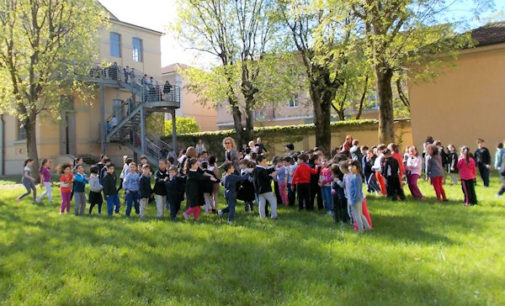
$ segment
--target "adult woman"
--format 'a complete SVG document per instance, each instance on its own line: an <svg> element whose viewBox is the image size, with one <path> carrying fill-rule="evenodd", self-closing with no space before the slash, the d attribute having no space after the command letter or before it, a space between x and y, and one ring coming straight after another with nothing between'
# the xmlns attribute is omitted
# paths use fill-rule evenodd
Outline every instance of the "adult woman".
<svg viewBox="0 0 505 306"><path fill-rule="evenodd" d="M223 146L226 151L225 152L225 161L231 161L233 164L235 169L238 169L239 156L234 139L230 137L227 137L223 139Z"/></svg>
<svg viewBox="0 0 505 306"><path fill-rule="evenodd" d="M431 183L435 190L436 196L438 201L447 201L446 195L443 186L443 181L445 173L442 163L442 159L440 154L439 149L435 144L431 144L426 146L426 173L429 178Z"/></svg>

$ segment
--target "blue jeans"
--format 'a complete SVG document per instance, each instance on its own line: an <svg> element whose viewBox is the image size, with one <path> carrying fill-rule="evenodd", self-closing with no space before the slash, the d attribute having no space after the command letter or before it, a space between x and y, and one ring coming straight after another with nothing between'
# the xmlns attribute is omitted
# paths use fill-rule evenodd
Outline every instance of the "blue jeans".
<svg viewBox="0 0 505 306"><path fill-rule="evenodd" d="M236 200L235 197L231 196L225 196L228 206L221 211L224 213L229 213L228 217L228 221L232 221L234 218L236 204Z"/></svg>
<svg viewBox="0 0 505 306"><path fill-rule="evenodd" d="M126 216L130 216L132 207L132 201L134 206L136 214L139 214L139 205L138 203L139 195L138 191L129 191L126 195Z"/></svg>
<svg viewBox="0 0 505 306"><path fill-rule="evenodd" d="M119 198L117 194L113 195L111 195L106 198L107 206L107 212L109 216L112 216L114 208L115 206L115 210L117 214L119 212L120 204Z"/></svg>
<svg viewBox="0 0 505 306"><path fill-rule="evenodd" d="M170 215L171 219L176 219L176 217L180 209L181 205L181 201L169 198L167 198L167 205L169 206L170 210Z"/></svg>
<svg viewBox="0 0 505 306"><path fill-rule="evenodd" d="M322 196L326 210L329 211L331 211L333 207L333 200L331 192L331 186L322 186L321 189Z"/></svg>

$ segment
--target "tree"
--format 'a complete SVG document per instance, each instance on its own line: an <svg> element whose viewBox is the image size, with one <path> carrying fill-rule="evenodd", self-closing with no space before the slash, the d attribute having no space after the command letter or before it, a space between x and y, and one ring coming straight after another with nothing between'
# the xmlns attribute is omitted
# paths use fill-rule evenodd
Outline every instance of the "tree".
<svg viewBox="0 0 505 306"><path fill-rule="evenodd" d="M35 161L34 167L38 169L38 156L36 134L36 122L40 113L47 112L59 116L61 102L60 96L67 94L86 94L88 84L77 81L76 76L88 74L98 47L96 37L97 30L105 23L105 14L97 2L93 0L5 0L0 2L0 92L2 96L0 103L0 111L8 113L19 120L26 132L28 157Z"/></svg>
<svg viewBox="0 0 505 306"><path fill-rule="evenodd" d="M384 143L394 142L394 134L393 83L395 73L410 68L409 77L436 75L436 68L445 62L450 64L450 59L456 59L458 49L469 45L471 41L469 35L461 35L455 32L451 22L444 22L442 15L454 1L436 0L425 0L421 1L407 0L352 0L353 14L360 19L364 30L361 39L365 39L367 50L367 55L375 73L377 94L379 105L379 142ZM401 82L396 84L402 103L407 103L406 96L402 97ZM476 2L487 2L481 0Z"/></svg>
<svg viewBox="0 0 505 306"><path fill-rule="evenodd" d="M234 126L239 142L244 144L253 137L254 111L257 107L256 95L260 92L257 82L263 72L261 62L267 54L272 54L274 50L273 39L277 30L275 20L271 19L272 1L264 0L211 0L207 1L195 0L179 1L178 20L172 27L182 40L189 44L190 48L217 56L221 67L212 71L217 79L224 81L223 85L218 85L220 91L226 94L220 98L227 100L233 114ZM245 125L241 122L245 116ZM241 99L243 99L243 107L241 108ZM195 88L201 86L196 83ZM192 80L197 82L197 77ZM205 92L204 88L200 92Z"/></svg>
<svg viewBox="0 0 505 306"><path fill-rule="evenodd" d="M340 73L346 63L348 43L351 37L352 21L345 17L345 10L349 11L344 2L335 2L329 7L327 1L307 0L278 0L279 7L278 12L288 30L288 34L292 39L294 46L302 60L305 70L306 78L313 107L315 129L316 145L329 154L331 150L331 129L330 124L332 103L336 96L337 91L343 83ZM328 18L331 12L332 18Z"/></svg>
<svg viewBox="0 0 505 306"><path fill-rule="evenodd" d="M176 117L176 130L178 134L180 134L195 133L200 131L200 129L195 119L191 117ZM171 135L172 133L172 120L167 120L166 122L165 120L165 125L164 129L165 131L165 135Z"/></svg>

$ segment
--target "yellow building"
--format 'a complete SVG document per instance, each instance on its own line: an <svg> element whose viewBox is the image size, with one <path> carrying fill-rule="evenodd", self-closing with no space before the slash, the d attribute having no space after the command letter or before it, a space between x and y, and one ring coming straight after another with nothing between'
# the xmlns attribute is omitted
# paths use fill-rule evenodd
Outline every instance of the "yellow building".
<svg viewBox="0 0 505 306"><path fill-rule="evenodd" d="M505 70L505 22L490 24L472 31L472 36L477 43L476 47L461 51L454 69L447 68L440 76L428 82L410 84L409 89L411 108L411 120L414 144L421 146L428 135L442 141L444 145L451 143L459 147L463 145L476 148L476 138L484 138L489 149L494 149L498 142L504 141L505 135L503 127L505 115L505 102L504 79L503 75Z"/></svg>
<svg viewBox="0 0 505 306"><path fill-rule="evenodd" d="M180 89L174 86L168 94L163 92L163 85L160 79L161 73L161 60L160 39L163 33L121 21L110 12L110 28L100 30L98 39L99 47L99 63L118 64L105 69L99 68L91 72L88 81L97 84L97 89L91 101L82 101L73 97L61 97L66 106L61 114L62 120L58 120L47 114L41 114L37 121L36 130L39 158L50 158L57 161L66 156L93 155L97 156L101 153L105 153L119 164L121 155L146 154L154 163L162 150L170 150L169 146L145 134L145 118L151 112L173 112L180 106ZM0 157L0 175L21 174L23 160L27 158L25 134L15 118L3 114L1 124L3 139L3 146ZM148 76L143 80L144 75Z"/></svg>

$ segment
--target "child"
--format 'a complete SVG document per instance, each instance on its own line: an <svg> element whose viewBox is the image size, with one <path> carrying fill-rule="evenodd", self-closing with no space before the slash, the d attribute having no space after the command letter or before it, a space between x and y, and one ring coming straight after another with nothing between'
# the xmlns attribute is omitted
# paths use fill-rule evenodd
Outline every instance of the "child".
<svg viewBox="0 0 505 306"><path fill-rule="evenodd" d="M240 174L249 179L241 181L237 183L237 199L244 201L245 207L245 213L247 214L253 211L253 202L255 199L255 193L254 186L252 182L252 173L255 167L255 163L249 160L244 159L239 162Z"/></svg>
<svg viewBox="0 0 505 306"><path fill-rule="evenodd" d="M398 160L392 156L391 150L387 149L383 152L384 156L384 163L382 167L382 176L386 178L387 184L387 196L391 198L391 200L396 201L398 197L402 200L405 200L405 196L400 184L400 168Z"/></svg>
<svg viewBox="0 0 505 306"><path fill-rule="evenodd" d="M464 195L465 206L473 205L477 205L477 199L475 191L476 168L476 164L474 159L470 155L469 148L465 146L461 148L461 155L458 161L457 166L461 178L461 182L462 188Z"/></svg>
<svg viewBox="0 0 505 306"><path fill-rule="evenodd" d="M175 166L171 166L169 170L169 178L166 180L165 185L167 196L167 201L169 205L170 209L170 216L172 220L176 220L176 216L180 209L180 205L184 198L185 182L185 178L178 176L178 168Z"/></svg>
<svg viewBox="0 0 505 306"><path fill-rule="evenodd" d="M182 214L186 220L189 220L191 214L194 213L194 220L197 221L200 213L200 208L204 203L202 184L211 181L216 181L215 178L208 176L202 174L198 172L198 162L196 158L192 158L186 161L187 167L186 171L187 175L187 179L185 189L188 209Z"/></svg>
<svg viewBox="0 0 505 306"><path fill-rule="evenodd" d="M447 145L448 151L448 162L447 171L449 174L452 180L452 184L454 185L458 184L458 166L457 168L458 161L458 157L455 146L451 144Z"/></svg>
<svg viewBox="0 0 505 306"><path fill-rule="evenodd" d="M310 179L311 174L317 174L318 168L312 169L306 164L308 160L308 156L305 154L299 154L298 159L299 163L294 172L292 181L291 185L293 186L296 185L298 196L299 205L298 209L299 211L304 209L310 210L314 210L313 204L310 200L311 193L310 190Z"/></svg>
<svg viewBox="0 0 505 306"><path fill-rule="evenodd" d="M274 172L274 168L267 168L267 161L264 156L258 154L257 159L257 164L253 172L254 185L256 189L256 193L258 197L259 207L259 212L260 218L265 218L266 214L265 209L266 201L268 201L271 207L271 219L277 219L277 203L276 198L272 191L271 183L272 175Z"/></svg>
<svg viewBox="0 0 505 306"><path fill-rule="evenodd" d="M314 203L317 195L317 205L319 210L323 209L323 202L322 198L321 189L318 183L319 181L319 177L321 168L320 167L316 167L319 163L319 158L318 154L314 153L313 155L309 157L309 159L308 166L313 169L318 170L314 173L311 173L310 178L310 205L313 209L314 207Z"/></svg>
<svg viewBox="0 0 505 306"><path fill-rule="evenodd" d="M213 187L211 203L212 210L213 212L217 212L218 206L218 198L220 187L218 182L213 182ZM208 161L208 165L207 169L212 172L213 172L215 177L219 180L220 178L220 170L217 166L217 158L214 156L210 156Z"/></svg>
<svg viewBox="0 0 505 306"><path fill-rule="evenodd" d="M205 209L204 207L205 212L210 213L214 211L216 211L216 204L214 201L213 190L214 192L214 183L212 182L207 182L202 185L205 204ZM203 171L203 174L215 178L216 182L219 182L214 172L215 171L210 171L208 168L208 163L207 161L203 161L202 163L201 161L201 167Z"/></svg>
<svg viewBox="0 0 505 306"><path fill-rule="evenodd" d="M276 167L277 167L276 174L276 178L280 195L282 202L283 205L286 206L288 205L287 189L287 180L288 176L287 173L287 169L284 165L283 161L279 158Z"/></svg>
<svg viewBox="0 0 505 306"><path fill-rule="evenodd" d="M382 144L377 147L377 156L372 167L372 169L375 173L376 179L380 189L382 195L386 195L387 191L385 181L383 176L382 175L382 166L384 157L383 152L388 148L383 144Z"/></svg>
<svg viewBox="0 0 505 306"><path fill-rule="evenodd" d="M362 167L365 178L368 193L380 192L380 188L378 184L374 170L372 168L374 164L377 157L374 153L374 151L372 150L368 150L364 156L363 158Z"/></svg>
<svg viewBox="0 0 505 306"><path fill-rule="evenodd" d="M90 188L88 199L90 204L89 213L90 216L95 205L98 205L98 215L101 215L101 211L103 200L101 192L102 192L103 188L99 181L99 176L98 178L99 169L97 165L90 167L89 189Z"/></svg>
<svg viewBox="0 0 505 306"><path fill-rule="evenodd" d="M41 178L41 185L45 186L45 191L37 198L36 203L40 203L43 197L47 195L50 204L52 204L53 203L51 190L51 177L50 170L52 166L52 161L48 159L43 159L41 166L40 172Z"/></svg>
<svg viewBox="0 0 505 306"><path fill-rule="evenodd" d="M445 191L443 187L443 181L445 173L442 162L442 159L438 147L434 144L430 144L426 146L426 174L434 188L436 195L438 201L448 201L446 197Z"/></svg>
<svg viewBox="0 0 505 306"><path fill-rule="evenodd" d="M123 182L125 177L129 170L129 164L132 160L130 157L129 159L127 155L124 155L123 158L123 166L122 170L120 174L120 181L118 189L118 193L122 188Z"/></svg>
<svg viewBox="0 0 505 306"><path fill-rule="evenodd" d="M335 164L331 168L333 175L333 182L332 186L334 191L333 198L333 214L335 223L339 222L342 225L350 221L350 219L347 210L347 201L345 197L344 191L344 187L343 178L344 175L340 169L339 165Z"/></svg>
<svg viewBox="0 0 505 306"><path fill-rule="evenodd" d="M287 171L287 181L288 201L288 205L290 206L294 206L295 202L295 198L296 198L294 186L292 184L293 176L297 165L295 163L293 159L293 158L288 156L284 158L284 166L286 167Z"/></svg>
<svg viewBox="0 0 505 306"><path fill-rule="evenodd" d="M160 159L158 164L159 168L155 173L155 182L153 190L155 197L157 212L157 218L162 218L164 215L164 210L167 205L167 194L165 186L165 182L167 181L169 176L166 159Z"/></svg>
<svg viewBox="0 0 505 306"><path fill-rule="evenodd" d="M76 216L85 214L86 202L87 202L85 194L85 186L88 182L88 178L84 172L84 168L82 164L77 164L76 173L74 176L74 186L75 208L74 212Z"/></svg>
<svg viewBox="0 0 505 306"><path fill-rule="evenodd" d="M130 172L124 177L123 188L125 190L126 198L126 210L125 214L128 218L130 216L132 207L132 202L135 209L136 214L140 214L138 201L139 195L139 184L140 176L137 172L137 165L133 162L129 165Z"/></svg>
<svg viewBox="0 0 505 306"><path fill-rule="evenodd" d="M322 168L320 172L319 180L319 184L321 191L324 203L328 215L332 215L333 204L333 200L331 192L331 185L333 180L332 173L328 164L327 160L323 160L321 166Z"/></svg>
<svg viewBox="0 0 505 306"><path fill-rule="evenodd" d="M398 161L399 170L399 174L400 188L404 189L403 188L402 186L403 180L403 175L405 170L403 160L403 156L400 152L398 145L394 143L390 143L388 146L388 148L392 154L390 155Z"/></svg>
<svg viewBox="0 0 505 306"><path fill-rule="evenodd" d="M108 172L108 168L107 165L111 164L111 160L108 158L106 156L103 160L104 165L101 169L99 173L99 176L100 184L104 185L103 184L103 179L107 173Z"/></svg>
<svg viewBox="0 0 505 306"><path fill-rule="evenodd" d="M31 168L33 165L34 161L31 159L27 159L24 163L24 167L23 171L22 182L27 191L26 193L16 198L16 201L19 202L25 197L29 195L33 192L33 201L36 202L36 193L35 180L36 179L31 176Z"/></svg>
<svg viewBox="0 0 505 306"><path fill-rule="evenodd" d="M237 183L243 181L247 180L249 178L246 176L242 176L235 174L235 170L232 163L228 161L223 165L223 169L225 173L223 180L223 184L225 188L225 198L227 202L228 206L224 209L218 211L219 217L222 217L223 213L229 213L228 218L228 223L231 223L233 220L235 212L236 200L236 195Z"/></svg>
<svg viewBox="0 0 505 306"><path fill-rule="evenodd" d="M117 177L115 173L115 168L112 163L108 162L107 166L103 167L107 170L105 175L102 180L103 190L107 205L107 211L109 218L113 213L113 209L117 213L119 213L120 205L116 184L117 184Z"/></svg>
<svg viewBox="0 0 505 306"><path fill-rule="evenodd" d="M359 232L363 233L367 230L371 229L370 225L367 220L363 214L362 209L362 204L364 200L364 196L362 188L362 174L360 170L360 161L352 161L349 168L350 174L349 181L349 185L346 185L347 192L348 196L348 204L351 208L352 215L358 227Z"/></svg>
<svg viewBox="0 0 505 306"><path fill-rule="evenodd" d="M60 209L60 214L62 214L66 211L69 214L70 204L70 200L72 189L71 185L73 180L72 167L71 163L66 163L61 166L60 187L62 201Z"/></svg>
<svg viewBox="0 0 505 306"><path fill-rule="evenodd" d="M422 159L419 155L417 150L415 146L410 146L408 149L409 156L406 163L407 183L410 191L412 195L415 199L425 199L418 187L417 182L421 174L422 170Z"/></svg>
<svg viewBox="0 0 505 306"><path fill-rule="evenodd" d="M145 215L145 210L147 206L153 191L151 187L151 177L150 168L147 164L142 166L142 174L139 180L139 187L140 209L140 218L143 219ZM163 214L164 202L165 201L161 202L161 216L160 213L160 207L157 200L156 204L157 208L157 217L158 219L162 218ZM167 197L162 197L165 199ZM164 187L163 185L163 189L165 189ZM164 185L164 179L163 181Z"/></svg>

